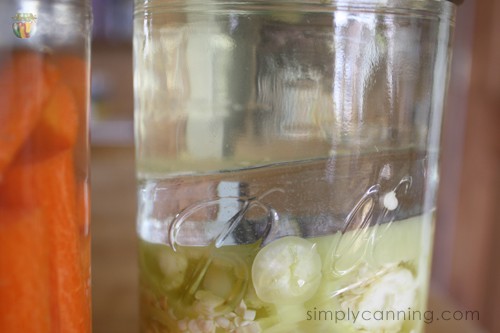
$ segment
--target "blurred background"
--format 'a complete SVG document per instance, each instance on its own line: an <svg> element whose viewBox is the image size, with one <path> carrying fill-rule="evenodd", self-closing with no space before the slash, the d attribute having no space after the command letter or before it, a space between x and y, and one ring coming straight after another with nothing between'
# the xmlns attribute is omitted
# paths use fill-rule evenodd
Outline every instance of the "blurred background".
<svg viewBox="0 0 500 333"><path fill-rule="evenodd" d="M443 135L442 171L435 245L431 294L429 308L437 311L454 309L480 311L479 320L454 322L435 322L427 327L427 332L483 332L500 333L500 284L500 22L500 0L466 0L458 12L453 59ZM133 0L93 0L94 12L94 31L92 51L92 118L91 124L92 154L93 312L94 333L125 333L138 331L136 243L135 238L135 188L133 138L132 31Z"/></svg>

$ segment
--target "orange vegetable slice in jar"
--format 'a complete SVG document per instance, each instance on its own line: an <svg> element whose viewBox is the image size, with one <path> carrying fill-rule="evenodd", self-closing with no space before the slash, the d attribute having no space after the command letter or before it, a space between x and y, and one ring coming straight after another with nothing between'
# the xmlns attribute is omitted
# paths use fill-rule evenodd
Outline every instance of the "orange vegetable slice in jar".
<svg viewBox="0 0 500 333"><path fill-rule="evenodd" d="M0 181L6 168L12 161L18 151L28 138L38 121L44 104L51 92L53 86L60 76L54 65L47 61L46 56L41 53L22 51L12 52L12 56L3 62L0 69Z"/></svg>
<svg viewBox="0 0 500 333"><path fill-rule="evenodd" d="M50 283L49 249L47 246L48 236L43 219L43 213L39 210L16 210L0 207L0 332L7 333L21 332L26 333L40 333L51 332L51 322Z"/></svg>
<svg viewBox="0 0 500 333"><path fill-rule="evenodd" d="M43 333L90 333L90 240L88 236L88 217L87 186L84 180L77 180L75 173L75 153L79 132L79 106L74 92L60 77L54 57L33 52L17 52L0 66L0 189L0 304L0 333L30 332ZM82 233L82 225L85 225L87 233Z"/></svg>

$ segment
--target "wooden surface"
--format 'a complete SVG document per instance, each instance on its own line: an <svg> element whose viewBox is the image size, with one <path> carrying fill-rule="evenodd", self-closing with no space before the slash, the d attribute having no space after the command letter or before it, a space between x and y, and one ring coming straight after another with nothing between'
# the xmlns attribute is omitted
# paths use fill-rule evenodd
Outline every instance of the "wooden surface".
<svg viewBox="0 0 500 333"><path fill-rule="evenodd" d="M125 149L98 149L92 151L91 176L92 214L91 219L92 229L93 321L93 333L126 333L138 332L137 298L137 277L135 227L135 175L132 149Z"/></svg>
<svg viewBox="0 0 500 333"><path fill-rule="evenodd" d="M92 219L93 253L92 257L93 281L93 325L94 333L138 333L138 316L137 267L135 231L135 216L136 204L133 153L132 148L95 148L92 152ZM428 333L474 333L480 331L473 327L474 321L437 321L426 327ZM432 293L429 308L437 313L444 310L453 310L453 306L449 304L445 297L436 293Z"/></svg>
<svg viewBox="0 0 500 333"><path fill-rule="evenodd" d="M468 107L463 154L461 162L460 189L458 201L455 209L457 218L455 222L454 243L449 290L460 304L479 310L483 315L481 322L492 332L500 332L500 259L500 130L500 0L475 0L474 37L471 57L470 86L467 96Z"/></svg>

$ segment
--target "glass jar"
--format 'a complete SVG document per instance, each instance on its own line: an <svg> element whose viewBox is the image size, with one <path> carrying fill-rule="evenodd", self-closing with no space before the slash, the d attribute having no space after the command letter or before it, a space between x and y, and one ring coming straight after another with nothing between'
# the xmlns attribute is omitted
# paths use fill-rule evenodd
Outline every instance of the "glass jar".
<svg viewBox="0 0 500 333"><path fill-rule="evenodd" d="M27 0L8 0L0 2L0 20L3 24L0 33L0 293L0 332L5 333L87 333L91 331L90 291L90 246L88 192L88 116L90 37L91 13L88 1L55 0L51 1Z"/></svg>
<svg viewBox="0 0 500 333"><path fill-rule="evenodd" d="M439 139L450 57L450 38L454 24L455 5L447 1L397 0L288 0L262 1L136 0L134 42L135 120L138 185L138 225L142 332L324 332L422 332L428 287L438 175Z"/></svg>

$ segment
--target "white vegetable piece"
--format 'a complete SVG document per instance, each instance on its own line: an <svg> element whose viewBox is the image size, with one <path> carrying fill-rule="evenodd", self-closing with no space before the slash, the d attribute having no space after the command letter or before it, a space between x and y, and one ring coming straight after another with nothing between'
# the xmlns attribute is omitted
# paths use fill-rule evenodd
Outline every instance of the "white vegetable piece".
<svg viewBox="0 0 500 333"><path fill-rule="evenodd" d="M188 260L184 255L180 254L175 254L171 248L165 247L158 255L158 261L159 267L166 279L166 284L164 287L168 290L176 289L181 286L184 281L185 272L188 266Z"/></svg>
<svg viewBox="0 0 500 333"><path fill-rule="evenodd" d="M373 315L365 319L360 316L354 324L356 328L372 332L398 332L401 330L404 320L410 318L404 318L403 314L405 313L415 305L415 301L417 288L417 283L410 270L399 267L381 276L367 286L363 294L361 294L356 306L356 310L360 313L368 313ZM378 313L383 318L376 318Z"/></svg>
<svg viewBox="0 0 500 333"><path fill-rule="evenodd" d="M321 260L314 244L302 238L291 236L287 236L272 242L259 251L255 258L252 268L252 280L257 296L263 301L277 304L281 304L291 302L302 302L311 298L315 293L319 286L321 279Z"/></svg>

